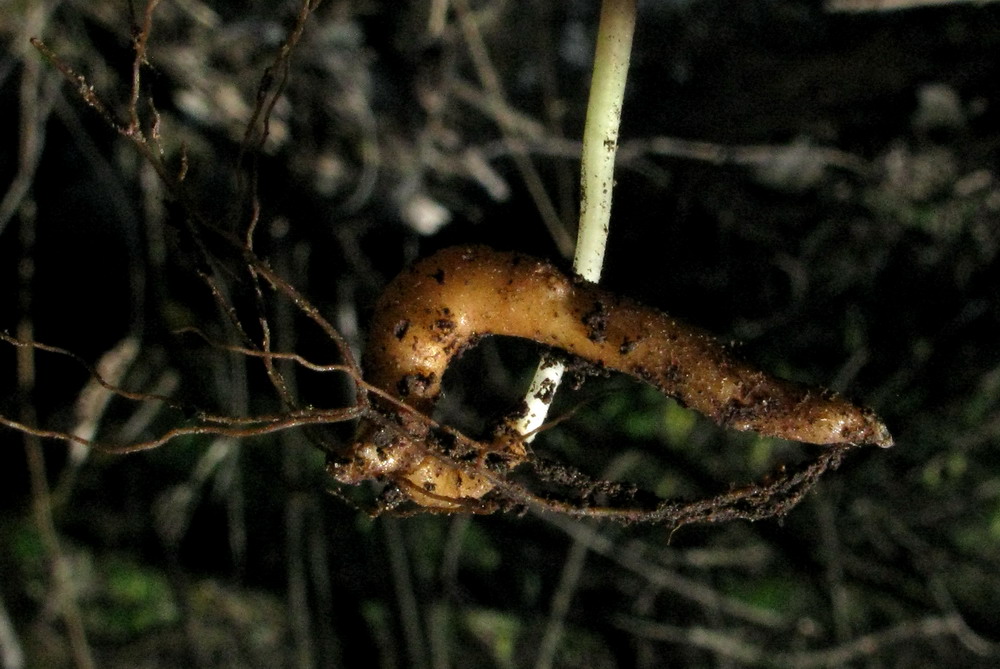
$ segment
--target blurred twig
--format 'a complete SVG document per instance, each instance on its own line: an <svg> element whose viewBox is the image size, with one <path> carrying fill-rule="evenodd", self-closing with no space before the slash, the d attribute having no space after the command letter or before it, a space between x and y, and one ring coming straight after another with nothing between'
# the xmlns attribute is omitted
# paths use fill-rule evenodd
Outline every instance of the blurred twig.
<svg viewBox="0 0 1000 669"><path fill-rule="evenodd" d="M393 585L399 607L400 621L407 651L408 661L406 666L419 669L427 666L427 650L420 618L420 609L411 573L410 561L405 536L397 518L387 517L381 520L387 549Z"/></svg>
<svg viewBox="0 0 1000 669"><path fill-rule="evenodd" d="M59 89L56 83L58 78L42 72L41 62L30 54L20 60L22 67L19 96L19 139L17 172L0 201L0 235L2 235L7 224L16 213L23 200L29 195L45 143L45 126L58 97ZM23 28L17 38L19 44L25 44L29 38L43 30L52 9L52 2L34 2L27 6Z"/></svg>
<svg viewBox="0 0 1000 669"><path fill-rule="evenodd" d="M811 669L817 667L841 667L866 658L884 657L888 648L912 640L939 637L958 637L961 641L969 633L964 621L958 615L945 615L904 622L873 633L863 635L841 644L824 649L796 652L776 652L732 634L699 626L684 627L662 624L630 617L618 617L617 626L639 637L690 646L708 651L720 657L732 659L751 666L787 667L791 669ZM970 650L981 656L997 656L998 646L976 636L977 642Z"/></svg>
<svg viewBox="0 0 1000 669"><path fill-rule="evenodd" d="M535 669L550 669L553 665L562 636L566 617L570 609L574 593L584 572L589 546L580 536L575 536L562 567L559 583L553 596L548 621L535 663ZM635 456L634 452L628 451L617 456L603 473L603 479L616 480L623 471L634 465Z"/></svg>
<svg viewBox="0 0 1000 669"><path fill-rule="evenodd" d="M874 176L876 167L860 156L833 148L814 145L804 138L782 145L730 145L665 136L653 136L630 139L622 142L618 151L618 162L624 166L636 166L643 158L660 157L697 161L715 165L736 165L770 170L812 168L836 168L866 177ZM568 138L539 137L531 141L526 148L532 154L578 159L582 143ZM507 148L501 144L483 146L483 154L489 159L506 154Z"/></svg>
<svg viewBox="0 0 1000 669"><path fill-rule="evenodd" d="M622 547L614 539L591 526L577 520L546 514L539 515L547 521L560 528L577 541L586 545L589 550L608 559L645 580L653 587L664 590L699 604L709 610L716 610L737 619L767 628L778 629L788 629L790 621L780 614L724 595L717 590L700 582L682 575L676 571L655 564L644 555L640 546Z"/></svg>
<svg viewBox="0 0 1000 669"><path fill-rule="evenodd" d="M0 592L0 664L3 669L24 669L25 665L25 654L23 648L5 605Z"/></svg>
<svg viewBox="0 0 1000 669"><path fill-rule="evenodd" d="M945 5L987 5L997 0L827 0L825 7L828 12L845 12L854 13L895 11Z"/></svg>
<svg viewBox="0 0 1000 669"><path fill-rule="evenodd" d="M486 45L467 0L453 0L460 25L479 78L485 89L491 107L516 166L554 243L562 256L569 257L573 251L573 241L548 194L538 171L528 156L523 140L508 132L511 122L501 121L509 107L501 80L492 63Z"/></svg>
<svg viewBox="0 0 1000 669"><path fill-rule="evenodd" d="M14 423L22 433L29 475L34 521L51 568L52 587L57 607L65 625L73 660L78 669L93 669L95 665L73 585L69 562L62 549L53 513L53 505L47 474L45 455L40 439L39 431L32 428L38 421L33 399L35 387L35 348L29 345L17 347L17 384L19 399L19 424L0 416L0 422ZM23 201L20 208L21 256L24 260L19 265L20 310L22 315L17 327L18 337L21 342L31 342L34 335L34 325L31 318L34 271L33 263L27 260L33 257L35 238L34 202Z"/></svg>

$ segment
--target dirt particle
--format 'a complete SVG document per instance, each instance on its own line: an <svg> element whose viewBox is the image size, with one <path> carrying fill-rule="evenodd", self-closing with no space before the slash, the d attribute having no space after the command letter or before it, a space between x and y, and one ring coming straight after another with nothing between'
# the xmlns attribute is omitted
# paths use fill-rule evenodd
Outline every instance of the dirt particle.
<svg viewBox="0 0 1000 669"><path fill-rule="evenodd" d="M433 325L435 329L445 334L449 334L454 331L457 326L456 325L455 321L447 318L436 319Z"/></svg>
<svg viewBox="0 0 1000 669"><path fill-rule="evenodd" d="M404 319L397 322L393 329L393 334L398 340L402 340L405 336L410 326L410 322L408 319Z"/></svg>
<svg viewBox="0 0 1000 669"><path fill-rule="evenodd" d="M427 390L434 382L435 374L424 375L420 374L408 374L401 378L397 386L398 393L401 398L405 398L412 395L424 396Z"/></svg>
<svg viewBox="0 0 1000 669"><path fill-rule="evenodd" d="M534 397L545 404L550 404L554 397L556 389L556 384L550 379L545 379L540 386L538 391L536 393Z"/></svg>
<svg viewBox="0 0 1000 669"><path fill-rule="evenodd" d="M609 312L607 306L601 301L595 301L591 310L584 314L581 322L587 327L587 337L593 342L600 343L606 340L606 332L608 324Z"/></svg>

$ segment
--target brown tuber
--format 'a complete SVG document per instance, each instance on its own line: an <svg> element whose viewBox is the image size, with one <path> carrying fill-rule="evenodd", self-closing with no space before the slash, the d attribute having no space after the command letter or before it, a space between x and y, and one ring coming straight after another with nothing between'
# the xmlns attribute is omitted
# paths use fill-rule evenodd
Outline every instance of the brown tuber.
<svg viewBox="0 0 1000 669"><path fill-rule="evenodd" d="M486 247L450 247L416 263L391 282L376 305L365 356L365 381L414 409L412 413L382 401L397 424L364 420L345 460L329 464L330 473L341 482L354 483L371 478L390 479L417 504L443 510L457 510L495 488L479 461L466 469L428 444L430 433L427 421L440 394L442 378L450 362L483 336L500 335L529 339L603 367L634 376L725 427L814 444L874 444L884 447L893 445L888 430L872 411L856 406L835 393L776 378L742 361L710 334L676 320L662 312L563 273L548 262L518 253L499 252ZM485 446L513 465L525 458L524 447L517 440Z"/></svg>

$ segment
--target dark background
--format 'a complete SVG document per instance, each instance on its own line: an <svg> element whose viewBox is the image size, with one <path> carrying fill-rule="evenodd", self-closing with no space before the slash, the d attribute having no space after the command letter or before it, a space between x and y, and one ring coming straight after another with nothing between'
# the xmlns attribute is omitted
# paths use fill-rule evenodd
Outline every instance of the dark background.
<svg viewBox="0 0 1000 669"><path fill-rule="evenodd" d="M1000 9L970 3L901 11L833 12L812 1L642 2L626 101L605 284L742 344L743 355L778 374L842 391L881 413L897 440L893 450L860 449L783 519L685 527L623 526L544 515L369 517L354 505L373 499L368 488L329 495L323 455L299 431L241 441L189 436L137 455L70 457L64 443L46 440L42 449L51 499L32 487L25 439L15 430L0 431L0 623L16 640L1 644L3 666L85 666L88 653L99 667L326 667L995 666L1000 653L999 278L1000 190L996 172L1000 121ZM151 99L158 111L164 161L177 171L186 154L188 203L207 220L239 231L249 222L248 176L255 164L260 214L255 250L314 302L359 352L371 307L384 284L409 261L450 244L480 242L552 258L565 265L499 129L522 142L567 232L574 235L577 162L598 3L480 2L471 7L507 99L503 111L490 104L453 7L442 33L432 30L433 2L324 2L307 20L261 151L239 158L261 79L296 21L297 3L188 1L157 7L138 109L148 125ZM0 89L0 176L7 216L0 220L0 329L12 335L30 323L37 341L69 349L93 364L127 336L141 345L120 384L135 391L164 392L202 410L234 416L278 410L259 363L173 331L193 324L218 341L239 342L197 272L208 263L254 334L255 302L237 257L212 243L206 260L185 232L185 213L137 153L26 41L35 35L89 81L118 117L126 113L133 55L130 38L144 6L74 0L4 10ZM592 474L631 482L665 497L691 499L723 492L815 455L815 447L728 433L626 379L608 377L561 395L556 411L578 413L539 439L537 450ZM517 401L538 351L523 343L487 340L449 373L447 420L473 429ZM62 355L36 354L34 388L18 381L15 348L0 345L0 414L68 431L88 373ZM182 412L115 400L102 415L97 438L114 443L149 439L192 418ZM264 291L277 348L332 363L334 345L278 295ZM348 384L335 374L296 373L295 390L303 405L347 406ZM436 231L420 230L421 215L440 218ZM328 438L345 440L351 426L339 425ZM54 532L39 531L38 518L53 518Z"/></svg>

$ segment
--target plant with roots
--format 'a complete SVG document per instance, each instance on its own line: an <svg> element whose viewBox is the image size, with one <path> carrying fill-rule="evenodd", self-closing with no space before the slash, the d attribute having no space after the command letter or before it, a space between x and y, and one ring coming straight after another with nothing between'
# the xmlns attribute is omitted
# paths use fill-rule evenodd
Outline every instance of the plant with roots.
<svg viewBox="0 0 1000 669"><path fill-rule="evenodd" d="M545 261L480 247L451 248L419 263L392 281L376 308L362 366L342 335L313 303L256 251L255 238L261 219L255 159L268 137L270 120L290 73L290 60L317 2L304 2L293 27L261 81L256 105L243 138L248 213L241 225L219 225L203 214L185 182L187 160L172 166L164 157L156 108L143 115L140 94L156 0L150 0L133 42L132 85L124 121L88 82L39 39L32 42L46 60L76 86L81 99L132 145L153 169L179 211L184 242L197 259L198 277L227 320L236 342L209 342L216 347L260 362L282 407L278 412L249 416L211 414L159 394L132 392L119 387L107 372L91 367L72 352L33 341L29 332L0 337L28 359L35 353L68 356L88 369L97 395L139 402L159 402L189 417L151 440L109 445L84 434L38 428L28 419L0 418L4 425L35 437L64 440L107 452L130 453L157 447L189 434L244 438L303 428L313 444L327 454L329 474L343 487L374 480L387 484L372 511L490 512L501 509L542 508L565 514L678 525L738 518L759 519L788 512L828 468L837 466L847 451L860 444L892 445L888 430L875 415L830 392L778 379L743 361L707 333L681 323L656 310L597 288L609 224L615 154L635 12L635 0L606 0L602 10L584 144L579 235L572 275ZM679 502L650 499L629 486L592 479L568 466L551 464L534 453L529 440L545 426L545 411L567 364L585 373L613 370L634 376L727 427L826 446L813 461L793 471L784 471L765 484L748 484L703 501ZM432 418L445 370L455 357L488 334L529 338L553 350L553 357L544 361L523 405L509 412L488 440L474 439ZM292 351L277 350L265 306L284 299L329 339L339 359L333 364L318 364ZM354 388L352 403L327 409L299 404L283 366L288 362L313 371L342 374ZM245 319L217 278L224 273L239 277L255 305L254 317ZM357 420L355 435L347 444L324 427ZM475 26L462 24L472 42L476 39ZM201 329L187 328L187 333L208 339Z"/></svg>

